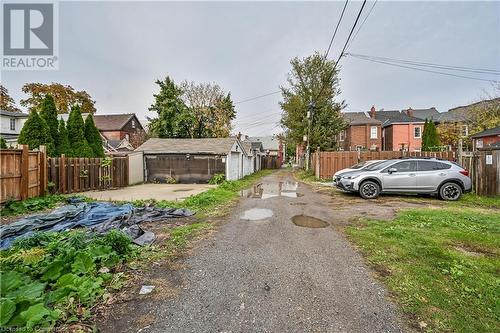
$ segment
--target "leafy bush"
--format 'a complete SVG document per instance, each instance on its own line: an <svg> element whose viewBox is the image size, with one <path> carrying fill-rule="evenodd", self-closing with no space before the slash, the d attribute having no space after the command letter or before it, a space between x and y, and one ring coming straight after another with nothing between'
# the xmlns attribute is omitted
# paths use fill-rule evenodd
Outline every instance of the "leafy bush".
<svg viewBox="0 0 500 333"><path fill-rule="evenodd" d="M222 184L225 180L225 174L219 173L221 174L215 174L208 182L209 184L216 185Z"/></svg>
<svg viewBox="0 0 500 333"><path fill-rule="evenodd" d="M8 201L3 208L0 213L4 216L25 214L38 211L47 209L54 208L57 203L65 201L67 199L61 195L50 195L43 197L36 197L21 201Z"/></svg>
<svg viewBox="0 0 500 333"><path fill-rule="evenodd" d="M30 237L16 241L11 249L0 252L0 326L12 329L30 330L42 328L49 329L59 322L67 322L84 319L90 316L90 307L106 295L106 289L117 281L109 271L122 262L127 260L135 253L130 239L120 231L115 230L101 236L78 231L59 233L38 233Z"/></svg>

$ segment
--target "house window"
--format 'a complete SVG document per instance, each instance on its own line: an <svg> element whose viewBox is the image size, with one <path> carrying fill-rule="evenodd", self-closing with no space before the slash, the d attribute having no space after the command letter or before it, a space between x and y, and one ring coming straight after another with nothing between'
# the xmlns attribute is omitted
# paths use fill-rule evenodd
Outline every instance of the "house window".
<svg viewBox="0 0 500 333"><path fill-rule="evenodd" d="M414 127L414 138L421 138L421 127Z"/></svg>
<svg viewBox="0 0 500 333"><path fill-rule="evenodd" d="M378 137L378 135L377 126L371 126L370 137L372 139L377 139Z"/></svg>
<svg viewBox="0 0 500 333"><path fill-rule="evenodd" d="M16 120L14 118L10 118L10 129L11 131L15 131L16 129Z"/></svg>
<svg viewBox="0 0 500 333"><path fill-rule="evenodd" d="M345 140L345 131L343 130L344 131L340 131L339 136L339 141L341 141L341 142Z"/></svg>
<svg viewBox="0 0 500 333"><path fill-rule="evenodd" d="M135 128L135 120L132 120L131 122L131 126L134 130Z"/></svg>
<svg viewBox="0 0 500 333"><path fill-rule="evenodd" d="M476 142L476 148L483 148L483 139L477 139Z"/></svg>
<svg viewBox="0 0 500 333"><path fill-rule="evenodd" d="M461 130L462 130L461 134L463 137L467 137L468 135L468 125L462 125Z"/></svg>

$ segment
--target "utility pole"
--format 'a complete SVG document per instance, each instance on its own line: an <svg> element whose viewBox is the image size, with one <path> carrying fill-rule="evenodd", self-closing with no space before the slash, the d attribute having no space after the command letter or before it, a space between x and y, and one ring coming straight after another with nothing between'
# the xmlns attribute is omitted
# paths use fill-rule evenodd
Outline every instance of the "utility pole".
<svg viewBox="0 0 500 333"><path fill-rule="evenodd" d="M308 106L307 117L308 123L306 140L306 171L310 171L310 139L312 120L314 107L315 107L314 103L312 102L312 98L311 98Z"/></svg>

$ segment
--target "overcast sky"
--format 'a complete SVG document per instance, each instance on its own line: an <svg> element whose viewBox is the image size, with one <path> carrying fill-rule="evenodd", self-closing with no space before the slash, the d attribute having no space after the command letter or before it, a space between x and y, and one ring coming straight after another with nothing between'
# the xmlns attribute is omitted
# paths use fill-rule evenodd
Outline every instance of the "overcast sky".
<svg viewBox="0 0 500 333"><path fill-rule="evenodd" d="M59 71L2 71L2 81L16 101L25 97L20 90L25 82L58 82L88 91L95 100L98 114L121 113L136 113L140 119L155 115L147 111L158 88L153 81L169 75L177 81L215 82L232 93L234 102L275 91L285 82L290 58L310 55L316 50L324 53L344 3L338 2L207 2L203 3L141 2L61 2L59 6ZM352 53L461 66L500 69L500 2L397 2L379 1L349 49ZM373 103L377 108L391 109L436 107L442 112L452 107L476 101L483 95L483 89L492 90L489 83L397 68L347 57L341 60L341 96L348 104L348 111L368 110ZM273 95L250 102L238 104L235 130L251 135L266 135L281 131L276 125L280 116L279 95ZM362 2L350 1L330 55L330 59L337 58ZM368 2L364 12L365 16L373 3ZM482 78L495 79L484 74L474 74Z"/></svg>

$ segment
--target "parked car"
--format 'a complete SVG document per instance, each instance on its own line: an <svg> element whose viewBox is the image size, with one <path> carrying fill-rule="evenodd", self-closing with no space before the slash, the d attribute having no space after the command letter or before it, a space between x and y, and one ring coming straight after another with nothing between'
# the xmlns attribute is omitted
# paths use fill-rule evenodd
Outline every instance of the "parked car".
<svg viewBox="0 0 500 333"><path fill-rule="evenodd" d="M366 160L368 161L363 161L356 164L348 168L345 168L338 171L333 175L333 181L335 182L337 179L337 177L345 173L360 170L370 165L384 161L385 160Z"/></svg>
<svg viewBox="0 0 500 333"><path fill-rule="evenodd" d="M394 159L370 165L360 170L342 174L340 179L337 182L337 186L345 191L358 192L363 199L373 199L378 197L382 193L413 193L436 194L444 200L458 200L464 192L470 191L472 186L468 171L453 162L433 159L415 158L409 158L405 159Z"/></svg>

